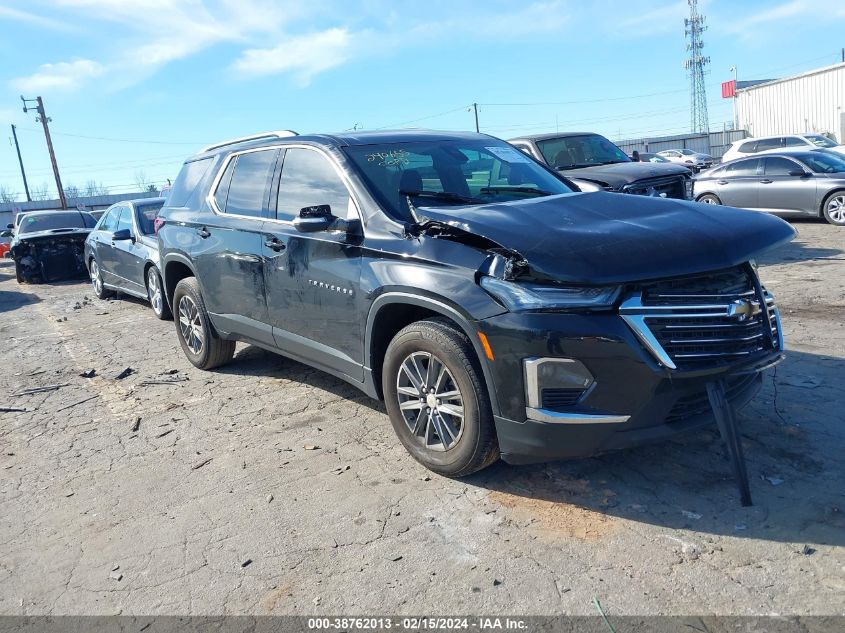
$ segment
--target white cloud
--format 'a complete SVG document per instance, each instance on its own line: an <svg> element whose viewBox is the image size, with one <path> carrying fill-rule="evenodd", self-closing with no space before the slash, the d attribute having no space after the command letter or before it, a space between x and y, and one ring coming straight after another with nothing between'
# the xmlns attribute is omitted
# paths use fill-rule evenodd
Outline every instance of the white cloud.
<svg viewBox="0 0 845 633"><path fill-rule="evenodd" d="M314 75L345 63L349 58L352 48L353 37L346 29L334 28L322 32L287 38L273 48L251 49L243 51L240 57L231 66L235 72L251 77L291 72L301 85L307 85Z"/></svg>
<svg viewBox="0 0 845 633"><path fill-rule="evenodd" d="M32 93L60 89L76 88L89 79L103 75L104 67L98 62L87 59L80 59L69 62L62 62L51 64L44 64L32 75L15 79L12 82L13 87L22 92Z"/></svg>
<svg viewBox="0 0 845 633"><path fill-rule="evenodd" d="M58 20L53 19L10 7L6 7L0 6L0 20L12 20L29 23L38 26L54 30L59 30L63 31L74 30L71 26Z"/></svg>

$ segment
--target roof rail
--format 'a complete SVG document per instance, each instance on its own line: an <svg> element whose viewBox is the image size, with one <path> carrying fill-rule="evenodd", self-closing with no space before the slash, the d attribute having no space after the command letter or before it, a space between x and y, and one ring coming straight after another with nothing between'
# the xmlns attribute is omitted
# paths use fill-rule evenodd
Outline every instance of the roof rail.
<svg viewBox="0 0 845 633"><path fill-rule="evenodd" d="M289 130L279 130L277 131L271 131L237 138L207 146L201 149L199 153L204 153L209 151L230 145L256 140L272 138L284 138L298 135L297 132Z"/></svg>

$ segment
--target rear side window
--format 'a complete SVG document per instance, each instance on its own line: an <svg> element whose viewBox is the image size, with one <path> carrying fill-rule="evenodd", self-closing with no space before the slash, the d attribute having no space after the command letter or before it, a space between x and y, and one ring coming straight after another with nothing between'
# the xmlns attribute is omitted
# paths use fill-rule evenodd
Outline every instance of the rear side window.
<svg viewBox="0 0 845 633"><path fill-rule="evenodd" d="M223 175L220 180L215 193L215 203L220 211L225 211L230 183L237 159L235 158L230 160Z"/></svg>
<svg viewBox="0 0 845 633"><path fill-rule="evenodd" d="M185 205L212 164L213 159L211 157L203 159L189 162L184 164L168 197L168 205L179 207Z"/></svg>
<svg viewBox="0 0 845 633"><path fill-rule="evenodd" d="M738 161L734 163L730 164L725 167L725 176L731 177L754 176L757 172L757 165L760 160L756 159Z"/></svg>
<svg viewBox="0 0 845 633"><path fill-rule="evenodd" d="M738 150L743 153L755 153L757 150L757 141L751 141L753 142L748 142L741 145Z"/></svg>
<svg viewBox="0 0 845 633"><path fill-rule="evenodd" d="M153 235L155 231L154 226L155 219L163 204L148 204L146 205L136 206L136 219L140 232L145 235Z"/></svg>
<svg viewBox="0 0 845 633"><path fill-rule="evenodd" d="M299 215L300 210L305 207L321 205L330 205L333 215L346 219L351 197L345 185L327 158L313 150L293 148L286 151L282 169L277 201L277 219L290 220Z"/></svg>
<svg viewBox="0 0 845 633"><path fill-rule="evenodd" d="M225 208L225 213L253 217L262 217L265 206L275 166L278 150L273 149L245 153L238 156L231 178Z"/></svg>
<svg viewBox="0 0 845 633"><path fill-rule="evenodd" d="M798 137L784 137L784 147L796 147L805 146L809 144L802 139Z"/></svg>
<svg viewBox="0 0 845 633"><path fill-rule="evenodd" d="M757 146L757 151L759 152L767 150L776 149L781 147L781 137L765 139L758 141Z"/></svg>
<svg viewBox="0 0 845 633"><path fill-rule="evenodd" d="M112 207L103 217L98 228L103 231L114 232L116 229L118 215L121 207Z"/></svg>

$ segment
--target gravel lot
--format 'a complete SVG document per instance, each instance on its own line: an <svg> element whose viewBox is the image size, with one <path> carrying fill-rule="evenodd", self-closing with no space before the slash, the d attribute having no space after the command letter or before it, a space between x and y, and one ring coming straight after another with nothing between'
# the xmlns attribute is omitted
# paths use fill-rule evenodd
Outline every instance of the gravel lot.
<svg viewBox="0 0 845 633"><path fill-rule="evenodd" d="M396 439L381 405L332 377L255 348L240 345L234 363L210 374L192 368L179 349L173 323L157 321L146 304L130 299L98 301L83 282L19 287L7 259L0 266L1 406L27 409L0 414L0 614L473 614L594 614L595 595L609 614L844 614L845 608L845 402L841 391L845 370L845 230L814 222L800 222L798 240L761 261L763 282L775 293L784 317L789 359L766 376L764 389L741 415L755 506L742 508L715 429L665 444L579 461L517 468L500 464L467 480L453 481L431 474L412 461ZM27 389L59 384L65 387L30 395L13 395ZM135 371L122 381L114 378L127 366ZM95 368L93 379L78 375Z"/></svg>

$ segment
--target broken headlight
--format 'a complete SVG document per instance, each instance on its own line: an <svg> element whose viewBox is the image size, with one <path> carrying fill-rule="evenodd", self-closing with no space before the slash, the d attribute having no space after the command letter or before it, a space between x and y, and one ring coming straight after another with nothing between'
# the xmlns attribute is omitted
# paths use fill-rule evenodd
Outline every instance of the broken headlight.
<svg viewBox="0 0 845 633"><path fill-rule="evenodd" d="M486 276L481 278L480 285L511 312L519 311L575 308L604 309L612 307L621 290L618 286L602 287L571 287L527 284L505 281L494 277Z"/></svg>

